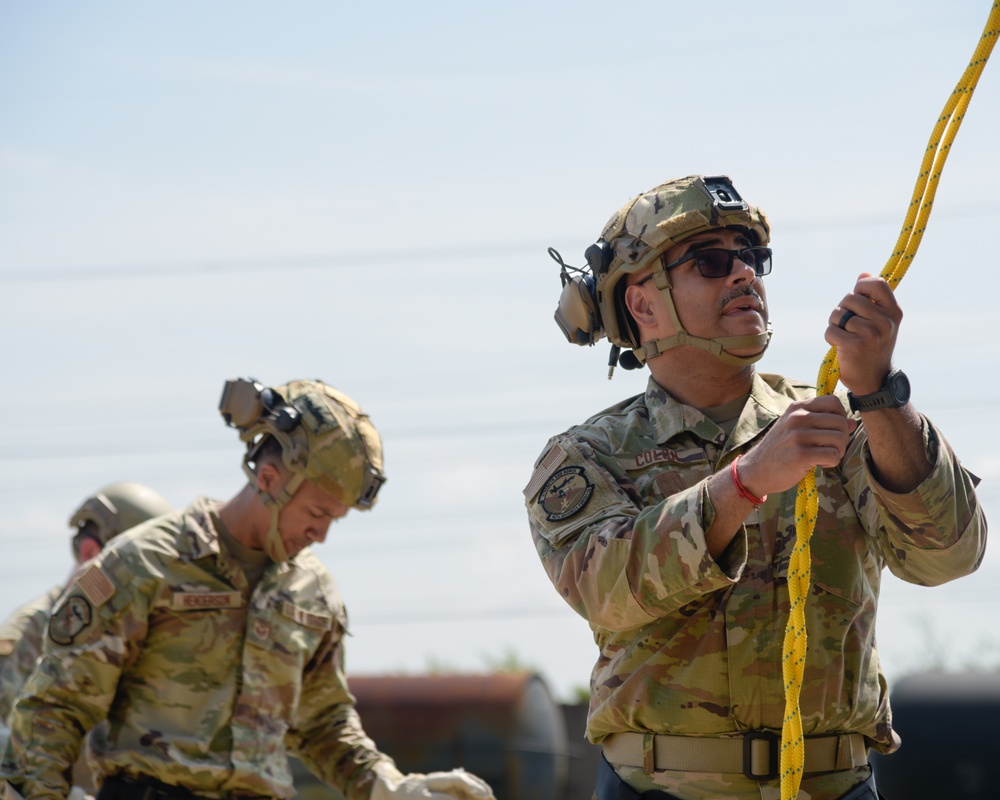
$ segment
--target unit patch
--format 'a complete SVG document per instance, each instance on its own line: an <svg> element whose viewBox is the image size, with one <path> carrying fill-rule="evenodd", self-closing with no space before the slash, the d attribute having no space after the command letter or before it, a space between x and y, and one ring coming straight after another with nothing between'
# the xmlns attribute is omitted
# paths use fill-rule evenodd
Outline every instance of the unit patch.
<svg viewBox="0 0 1000 800"><path fill-rule="evenodd" d="M49 636L56 644L66 646L72 644L76 636L90 624L93 618L92 606L85 596L74 594L69 597L56 608L51 616L48 628Z"/></svg>
<svg viewBox="0 0 1000 800"><path fill-rule="evenodd" d="M553 522L562 521L574 515L584 508L594 492L594 484L587 479L584 468L577 466L569 466L558 470L545 482L537 501L546 513L546 519Z"/></svg>

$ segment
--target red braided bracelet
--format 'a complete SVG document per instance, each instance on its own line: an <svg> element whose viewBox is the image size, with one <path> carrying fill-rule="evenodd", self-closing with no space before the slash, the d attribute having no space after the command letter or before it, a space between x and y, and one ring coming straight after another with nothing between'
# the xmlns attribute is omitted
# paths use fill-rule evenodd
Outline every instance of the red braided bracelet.
<svg viewBox="0 0 1000 800"><path fill-rule="evenodd" d="M758 498L748 491L739 478L737 470L737 464L743 455L738 455L731 463L730 468L730 472L733 484L739 496L749 502L756 508L763 504L767 499L767 493L760 498Z"/></svg>

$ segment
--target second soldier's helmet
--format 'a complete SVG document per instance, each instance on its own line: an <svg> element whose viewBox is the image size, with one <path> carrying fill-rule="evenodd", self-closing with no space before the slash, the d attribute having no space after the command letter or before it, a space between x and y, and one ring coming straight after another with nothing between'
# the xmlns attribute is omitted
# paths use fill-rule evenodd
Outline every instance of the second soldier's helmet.
<svg viewBox="0 0 1000 800"><path fill-rule="evenodd" d="M160 494L141 484L133 482L117 482L104 487L94 495L86 499L70 518L69 524L75 533L86 527L86 534L98 540L103 547L114 536L150 519L170 513L174 510L168 501Z"/></svg>
<svg viewBox="0 0 1000 800"><path fill-rule="evenodd" d="M239 431L241 440L248 444L243 466L252 483L257 455L269 437L276 440L281 450L282 463L296 476L295 486L303 480L310 481L348 507L366 510L371 508L384 481L381 440L369 418L351 398L320 381L298 380L270 389L252 378L226 381L219 407L226 423Z"/></svg>
<svg viewBox="0 0 1000 800"><path fill-rule="evenodd" d="M586 249L587 268L572 276L558 253L550 248L550 254L562 268L563 289L555 315L556 322L570 343L592 345L606 336L613 345L622 348L640 348L639 334L624 304L625 277L652 266L658 268L657 260L673 245L693 235L716 228L737 227L747 230L758 246L766 246L770 238L769 224L761 211L745 202L725 175L708 177L696 175L663 183L633 198L610 218L597 242Z"/></svg>

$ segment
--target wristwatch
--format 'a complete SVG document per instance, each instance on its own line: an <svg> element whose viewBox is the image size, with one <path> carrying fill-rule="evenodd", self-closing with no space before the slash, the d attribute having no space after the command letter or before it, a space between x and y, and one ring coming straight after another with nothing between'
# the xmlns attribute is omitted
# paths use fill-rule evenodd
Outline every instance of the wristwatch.
<svg viewBox="0 0 1000 800"><path fill-rule="evenodd" d="M858 396L848 391L849 406L851 410L861 412L882 409L900 408L909 401L911 392L910 382L905 374L899 369L894 369L888 373L881 389L874 393Z"/></svg>

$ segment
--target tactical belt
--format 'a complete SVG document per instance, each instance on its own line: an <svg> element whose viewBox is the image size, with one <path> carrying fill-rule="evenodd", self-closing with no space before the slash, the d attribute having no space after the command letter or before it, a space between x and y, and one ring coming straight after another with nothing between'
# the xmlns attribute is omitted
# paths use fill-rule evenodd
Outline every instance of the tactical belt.
<svg viewBox="0 0 1000 800"><path fill-rule="evenodd" d="M690 772L738 773L755 780L772 780L778 777L780 735L769 731L751 731L740 735L724 737L664 735L627 732L612 734L602 742L604 754L610 763L617 766L638 767L649 773L655 770L672 770ZM849 769L867 764L867 750L863 735L855 733L805 737L805 774Z"/></svg>
<svg viewBox="0 0 1000 800"><path fill-rule="evenodd" d="M111 776L105 780L96 796L97 800L203 800L204 796L195 793L183 787L173 786L149 777L135 779L122 776ZM226 794L226 797L240 798L244 795Z"/></svg>

